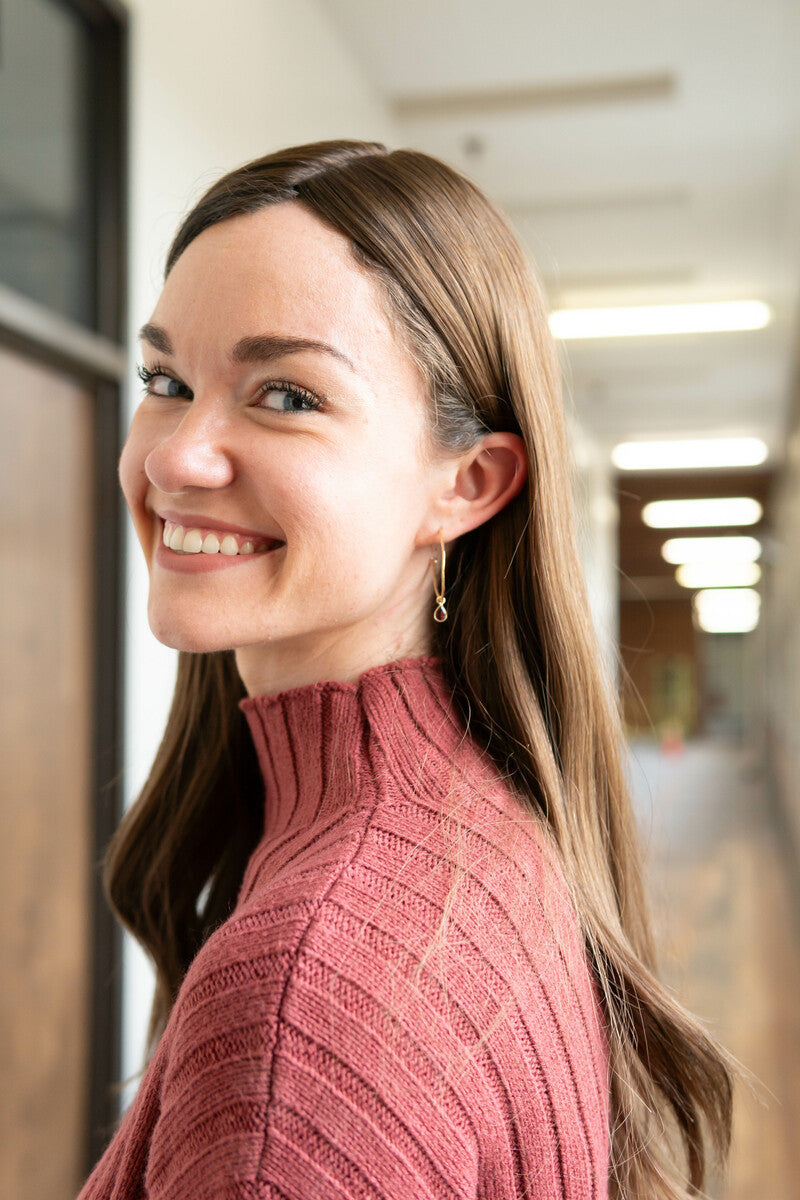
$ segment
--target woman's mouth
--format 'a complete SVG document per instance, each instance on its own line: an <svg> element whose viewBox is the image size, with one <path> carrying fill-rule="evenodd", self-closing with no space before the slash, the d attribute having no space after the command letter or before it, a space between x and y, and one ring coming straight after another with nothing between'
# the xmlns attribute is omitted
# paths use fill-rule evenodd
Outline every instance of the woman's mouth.
<svg viewBox="0 0 800 1200"><path fill-rule="evenodd" d="M159 567L184 574L209 573L267 559L271 554L284 548L286 543L277 539L235 534L228 531L202 527L185 527L174 522L164 521L156 549L155 562Z"/></svg>
<svg viewBox="0 0 800 1200"><path fill-rule="evenodd" d="M179 555L221 555L232 557L240 555L259 554L284 544L276 539L254 537L211 528L183 526L174 522L164 520L162 535L163 545Z"/></svg>

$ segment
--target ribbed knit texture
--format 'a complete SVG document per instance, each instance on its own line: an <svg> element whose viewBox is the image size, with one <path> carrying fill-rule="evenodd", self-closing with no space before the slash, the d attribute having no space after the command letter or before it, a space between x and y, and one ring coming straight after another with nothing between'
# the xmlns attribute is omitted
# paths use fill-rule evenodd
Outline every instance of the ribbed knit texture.
<svg viewBox="0 0 800 1200"><path fill-rule="evenodd" d="M241 700L266 784L264 836L250 859L235 909L195 955L149 1069L113 1140L80 1193L80 1200L245 1200L467 1200L593 1200L608 1196L608 1049L600 1000L556 855L535 818L524 812L492 762L465 733L438 657L406 658L367 670L356 683L322 682ZM444 902L461 874L448 912ZM445 941L430 948L438 930Z"/></svg>

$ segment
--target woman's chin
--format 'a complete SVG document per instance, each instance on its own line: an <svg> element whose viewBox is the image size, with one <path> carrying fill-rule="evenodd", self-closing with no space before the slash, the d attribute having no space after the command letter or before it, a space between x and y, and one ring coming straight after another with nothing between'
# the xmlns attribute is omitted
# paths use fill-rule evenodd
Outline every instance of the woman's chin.
<svg viewBox="0 0 800 1200"><path fill-rule="evenodd" d="M209 653L234 648L230 639L230 631L209 629L195 618L191 619L170 618L165 614L151 610L148 614L148 620L151 631L157 640L164 645L176 650L194 653Z"/></svg>
<svg viewBox="0 0 800 1200"><path fill-rule="evenodd" d="M160 643L175 650L193 653L210 653L234 648L224 643L213 641L207 638L200 638L171 631L167 632L152 630L153 634Z"/></svg>

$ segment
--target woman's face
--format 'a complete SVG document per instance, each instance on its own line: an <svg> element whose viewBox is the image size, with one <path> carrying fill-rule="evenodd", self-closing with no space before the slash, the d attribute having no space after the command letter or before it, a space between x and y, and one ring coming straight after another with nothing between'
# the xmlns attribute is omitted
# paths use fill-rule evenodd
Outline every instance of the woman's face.
<svg viewBox="0 0 800 1200"><path fill-rule="evenodd" d="M353 259L347 241L297 203L283 203L211 226L192 242L174 265L141 340L144 368L157 371L133 418L119 466L121 483L147 563L150 579L148 618L155 637L171 647L196 652L235 648L238 669L250 695L325 678L355 678L368 667L406 654L429 653L435 603L429 556L439 557L438 527L451 535L440 499L454 482L457 463L424 460L425 396L422 377L388 323L375 282ZM234 554L178 553L162 544L166 520L200 531L186 544L214 548L214 530L223 549L238 549L249 539L255 552ZM260 551L258 537L279 540L277 548ZM224 541L227 526L253 533Z"/></svg>

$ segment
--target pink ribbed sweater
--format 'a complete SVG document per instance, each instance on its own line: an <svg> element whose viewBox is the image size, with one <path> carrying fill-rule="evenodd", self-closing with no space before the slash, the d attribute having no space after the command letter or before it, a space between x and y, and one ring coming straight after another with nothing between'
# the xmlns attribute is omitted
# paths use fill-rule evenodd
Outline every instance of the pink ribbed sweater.
<svg viewBox="0 0 800 1200"><path fill-rule="evenodd" d="M524 814L492 762L463 731L438 657L406 658L370 669L356 683L322 682L241 700L266 784L264 834L249 862L234 911L203 945L190 966L161 1041L120 1127L80 1194L80 1200L467 1200L595 1200L608 1195L608 1054L602 1008L557 859L533 819ZM444 902L460 871L461 879L447 915ZM445 944L430 945L446 914Z"/></svg>

